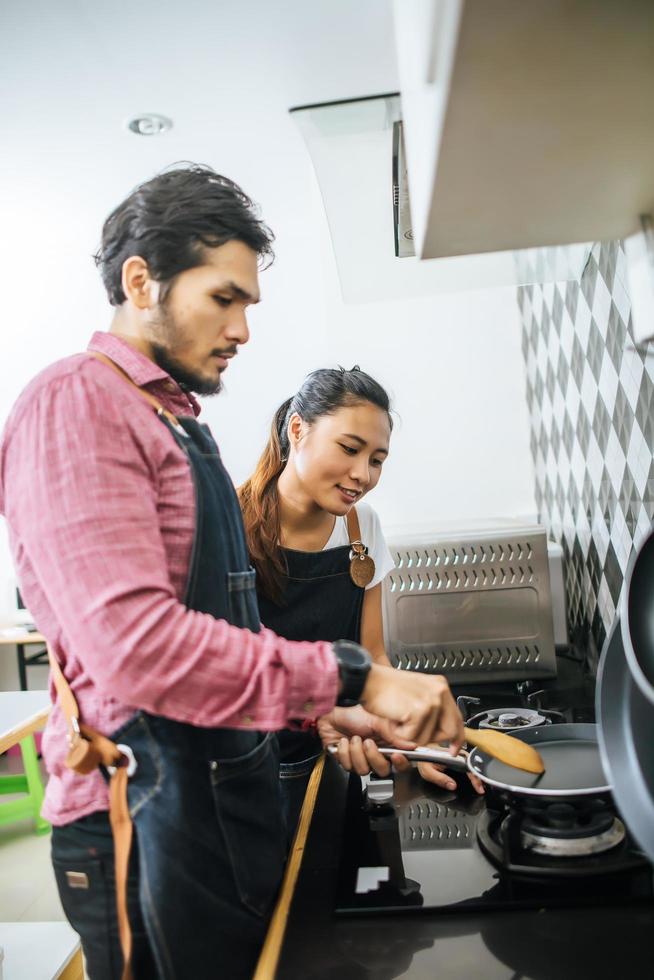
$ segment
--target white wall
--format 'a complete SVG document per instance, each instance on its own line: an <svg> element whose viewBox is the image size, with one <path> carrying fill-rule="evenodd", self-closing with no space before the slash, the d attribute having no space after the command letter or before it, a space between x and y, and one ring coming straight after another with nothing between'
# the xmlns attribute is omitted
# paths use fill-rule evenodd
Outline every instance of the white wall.
<svg viewBox="0 0 654 980"><path fill-rule="evenodd" d="M250 2L222 11L221 34L243 48L216 59L197 19L177 30L182 65L166 66L158 86L148 65L158 50L171 57L160 36L170 30L161 11L133 10L132 27L148 44L139 51L129 49L128 71L121 71L122 20L95 28L69 42L89 54L69 86L58 73L68 44L65 26L81 8L71 0L54 6L35 3L42 28L36 35L18 6L0 13L3 71L11 82L0 99L6 139L0 159L0 267L3 283L3 316L0 331L0 425L22 387L44 365L84 347L91 332L108 326L110 313L91 259L105 215L139 181L179 158L206 161L238 180L258 202L277 235L276 264L262 276L263 303L251 314L252 340L228 370L226 394L206 402L206 412L236 482L246 477L263 445L273 410L314 367L357 362L389 388L400 416L382 482L371 499L390 533L428 528L437 523L535 512L518 315L513 288L435 296L400 302L347 306L341 301L325 218L308 155L286 111L290 105L392 90L396 85L390 10L388 3L285 3L279 9ZM171 114L177 127L160 141L140 141L119 127L126 115L147 108ZM11 567L4 527L0 527L0 617L7 614ZM256 52L246 28L255 11L270 18L269 47L258 36ZM194 32L195 48L184 47L182 31ZM103 44L94 51L89 45L102 34ZM216 9L194 2L193 12ZM223 20L241 18L232 31ZM130 72L140 69L138 86Z"/></svg>
<svg viewBox="0 0 654 980"><path fill-rule="evenodd" d="M306 229L283 271L274 269L262 277L266 302L253 314L253 339L230 368L226 394L206 402L206 414L220 442L223 455L237 483L249 474L264 444L274 409L296 389L305 373L317 367L358 364L387 387L397 413L390 454L380 483L370 499L378 510L387 533L394 537L427 530L442 524L535 514L519 315L513 287L445 294L393 302L346 305L341 301L336 271L322 206L314 185ZM300 310L290 313L286 296L295 293L294 280L307 286Z"/></svg>

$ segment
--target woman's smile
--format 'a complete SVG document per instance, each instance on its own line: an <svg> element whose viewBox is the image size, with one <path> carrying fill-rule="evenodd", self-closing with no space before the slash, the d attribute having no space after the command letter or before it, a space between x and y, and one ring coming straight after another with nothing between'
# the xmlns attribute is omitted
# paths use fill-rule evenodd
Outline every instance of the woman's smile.
<svg viewBox="0 0 654 980"><path fill-rule="evenodd" d="M336 487L344 501L349 504L355 502L358 498L362 496L362 492L358 490L352 489L337 483Z"/></svg>

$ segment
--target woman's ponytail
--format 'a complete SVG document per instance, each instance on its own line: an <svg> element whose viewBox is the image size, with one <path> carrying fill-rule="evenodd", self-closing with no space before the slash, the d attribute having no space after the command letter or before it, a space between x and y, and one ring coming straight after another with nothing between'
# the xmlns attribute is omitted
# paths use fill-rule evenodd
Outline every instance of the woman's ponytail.
<svg viewBox="0 0 654 980"><path fill-rule="evenodd" d="M279 545L280 527L279 499L277 489L277 481L287 461L289 450L287 428L293 400L293 396L279 406L273 418L269 439L253 474L238 490L249 554L257 575L258 585L262 592L274 600L280 600L282 595L281 576L286 570L282 551Z"/></svg>

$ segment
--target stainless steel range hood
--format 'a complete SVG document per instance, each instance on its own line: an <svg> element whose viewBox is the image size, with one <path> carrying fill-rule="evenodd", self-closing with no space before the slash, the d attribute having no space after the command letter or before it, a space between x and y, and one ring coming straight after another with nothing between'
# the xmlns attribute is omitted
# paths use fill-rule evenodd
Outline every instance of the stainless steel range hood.
<svg viewBox="0 0 654 980"><path fill-rule="evenodd" d="M413 255L409 194L401 131L402 112L400 94L391 93L378 96L292 108L291 112L302 133L311 156L325 208L344 300L351 303L396 299L522 283L579 278L590 251L586 244L552 248L539 248L420 261Z"/></svg>

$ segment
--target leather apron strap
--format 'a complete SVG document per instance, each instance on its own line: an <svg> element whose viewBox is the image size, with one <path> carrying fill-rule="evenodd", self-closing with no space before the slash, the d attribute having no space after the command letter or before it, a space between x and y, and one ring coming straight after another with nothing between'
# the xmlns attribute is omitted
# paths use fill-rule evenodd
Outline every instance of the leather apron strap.
<svg viewBox="0 0 654 980"><path fill-rule="evenodd" d="M356 511L356 507L352 507L347 514L346 519L349 541L351 546L357 544L362 545L360 527L358 516Z"/></svg>
<svg viewBox="0 0 654 980"><path fill-rule="evenodd" d="M121 748L110 739L87 726L79 724L79 709L74 695L48 643L47 646L49 662L60 705L68 723L69 750L65 765L83 776L103 765L111 772L109 787L110 805L109 814L114 846L116 898L119 930L123 961L122 980L133 980L131 961L132 939L127 907L127 876L133 829L127 802L128 769Z"/></svg>
<svg viewBox="0 0 654 980"><path fill-rule="evenodd" d="M362 543L359 520L356 511L356 507L352 507L346 516L348 534L350 541L350 575L354 583L359 587L364 588L373 581L375 571L374 560L369 556L367 546Z"/></svg>

